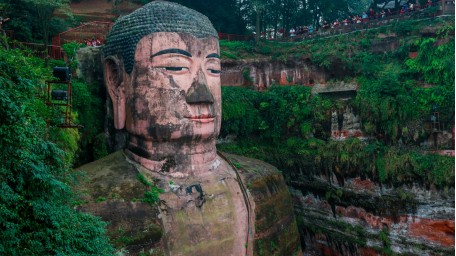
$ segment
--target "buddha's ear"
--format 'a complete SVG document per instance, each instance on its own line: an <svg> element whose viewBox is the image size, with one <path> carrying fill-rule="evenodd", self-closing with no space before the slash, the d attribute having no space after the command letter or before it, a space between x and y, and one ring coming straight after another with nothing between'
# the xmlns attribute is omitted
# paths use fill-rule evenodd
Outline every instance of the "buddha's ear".
<svg viewBox="0 0 456 256"><path fill-rule="evenodd" d="M114 125L115 129L123 129L125 125L126 116L125 107L126 100L125 93L124 72L123 65L119 59L113 56L109 56L103 60L104 77L108 92L113 103Z"/></svg>

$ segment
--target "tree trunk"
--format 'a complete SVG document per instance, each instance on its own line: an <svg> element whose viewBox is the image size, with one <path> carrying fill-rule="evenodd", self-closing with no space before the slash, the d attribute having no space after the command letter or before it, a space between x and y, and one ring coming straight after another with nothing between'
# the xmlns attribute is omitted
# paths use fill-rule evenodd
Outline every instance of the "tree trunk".
<svg viewBox="0 0 456 256"><path fill-rule="evenodd" d="M255 39L256 43L258 43L260 39L260 20L261 12L260 8L257 8L256 15L256 32Z"/></svg>

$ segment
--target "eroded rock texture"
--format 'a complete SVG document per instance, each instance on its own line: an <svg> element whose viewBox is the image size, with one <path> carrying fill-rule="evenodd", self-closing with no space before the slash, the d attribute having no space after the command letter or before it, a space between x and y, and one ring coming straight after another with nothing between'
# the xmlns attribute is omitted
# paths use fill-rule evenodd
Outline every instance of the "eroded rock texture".
<svg viewBox="0 0 456 256"><path fill-rule="evenodd" d="M228 154L219 156L220 164L227 165L224 160L228 159L233 166L226 166L227 171L183 178L172 178L149 172L142 167L128 160L121 150L109 156L78 168L81 173L77 190L80 194L80 204L76 209L95 214L108 222L108 233L117 248L132 255L137 255L142 252L170 255L243 255L247 252L251 255L300 255L300 244L298 231L294 217L291 198L282 176L274 167L258 160ZM160 196L160 202L152 205L144 202L145 193L152 190L141 181L140 174L164 191ZM247 188L247 197L250 208L249 217L245 213L246 203L234 170L238 170L239 176Z"/></svg>
<svg viewBox="0 0 456 256"><path fill-rule="evenodd" d="M397 188L380 187L369 180L363 180L359 178L347 180L343 188L328 182L333 177L314 177L310 180L303 178L292 183L296 189L293 193L295 210L298 223L304 244L304 253L320 255L381 255L388 254L411 255L454 255L454 191L440 192L433 190L429 191L417 186Z"/></svg>
<svg viewBox="0 0 456 256"><path fill-rule="evenodd" d="M245 60L241 61L227 60L222 60L222 66L223 72L221 76L222 85L236 86L247 85L252 85L258 89L267 88L273 85L292 85L296 84L313 86L316 83L325 83L329 76L325 71L303 60L292 60L285 62L277 61L273 61L269 59L260 59L256 60Z"/></svg>

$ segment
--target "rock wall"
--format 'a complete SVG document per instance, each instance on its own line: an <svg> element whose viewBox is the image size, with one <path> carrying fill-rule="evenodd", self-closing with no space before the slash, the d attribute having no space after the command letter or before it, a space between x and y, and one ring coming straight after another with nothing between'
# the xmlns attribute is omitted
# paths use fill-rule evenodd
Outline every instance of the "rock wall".
<svg viewBox="0 0 456 256"><path fill-rule="evenodd" d="M361 130L361 121L359 115L353 112L353 110L350 106L346 106L345 110L341 111L333 110L331 118L331 138L337 140L343 140L352 137L363 139L364 137L363 133Z"/></svg>
<svg viewBox="0 0 456 256"><path fill-rule="evenodd" d="M78 78L83 79L87 83L95 84L101 87L105 88L102 63L102 52L103 46L99 47L85 47L78 50L76 57L78 64L76 72ZM125 129L121 130L115 129L113 123L113 115L112 102L107 93L104 99L106 108L105 125L106 142L110 152L114 152L125 147L127 135Z"/></svg>
<svg viewBox="0 0 456 256"><path fill-rule="evenodd" d="M371 181L358 178L348 180L343 188L331 183L332 177L302 177L297 181L293 182L294 205L303 244L304 253L312 255L386 255L396 254L403 255L454 255L454 230L455 226L454 217L454 188L444 192L424 190L418 186L397 188L381 187Z"/></svg>
<svg viewBox="0 0 456 256"><path fill-rule="evenodd" d="M76 55L76 59L78 63L78 66L76 72L78 78L82 78L88 83L95 83L101 85L99 86L104 86L103 77L103 72L101 63L102 47L86 47L79 49Z"/></svg>
<svg viewBox="0 0 456 256"><path fill-rule="evenodd" d="M267 59L245 60L222 60L222 68L223 72L221 76L222 85L233 86L237 86L250 85L255 87L260 90L264 88L267 88L274 84L277 85L292 85L296 84L312 86L317 83L326 83L327 77L328 75L322 70L304 60L275 61L268 58Z"/></svg>

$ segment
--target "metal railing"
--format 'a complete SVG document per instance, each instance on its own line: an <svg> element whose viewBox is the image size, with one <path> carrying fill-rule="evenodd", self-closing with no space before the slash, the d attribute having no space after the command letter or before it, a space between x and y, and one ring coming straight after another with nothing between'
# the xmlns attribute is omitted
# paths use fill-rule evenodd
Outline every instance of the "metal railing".
<svg viewBox="0 0 456 256"><path fill-rule="evenodd" d="M11 42L10 43L10 47L13 48L17 48L25 50L29 50L36 56L44 59L48 58L57 59L63 59L63 54L62 47L61 47L57 45L48 45L47 47L43 44L32 43L24 42L13 41Z"/></svg>
<svg viewBox="0 0 456 256"><path fill-rule="evenodd" d="M66 43L71 42L77 42L82 43L86 40L91 40L93 37L99 40L103 43L105 42L107 34L108 34L113 24L112 22L92 21L79 26L60 33L52 40L54 45L58 45L60 46Z"/></svg>
<svg viewBox="0 0 456 256"><path fill-rule="evenodd" d="M341 22L339 26L325 28L321 27L309 30L308 28L300 33L298 33L294 36L285 37L274 39L268 39L266 40L287 41L298 41L308 39L318 38L347 33L360 30L376 28L400 21L406 20L412 18L424 18L435 17L447 14L454 15L454 1L450 0L442 0L428 5L428 4L421 6L418 5L414 6L413 10L408 10L385 13L384 15L378 14L374 17L361 19L359 23L352 23L350 22L346 25ZM231 41L247 41L254 40L255 35L242 35L219 33L219 39ZM263 32L261 38L265 40L265 35Z"/></svg>
<svg viewBox="0 0 456 256"><path fill-rule="evenodd" d="M308 39L319 38L342 34L348 33L356 31L376 28L380 27L401 21L407 20L413 18L430 18L439 16L443 14L442 10L443 8L436 9L435 7L443 6L445 3L441 2L436 2L430 5L421 6L415 6L413 11L403 11L405 12L398 11L383 15L385 16L378 15L374 17L361 19L359 23L349 23L346 25L342 23L340 25L326 28L321 27L315 30L311 33L307 32L297 35L293 37L284 38L283 41L296 41Z"/></svg>

